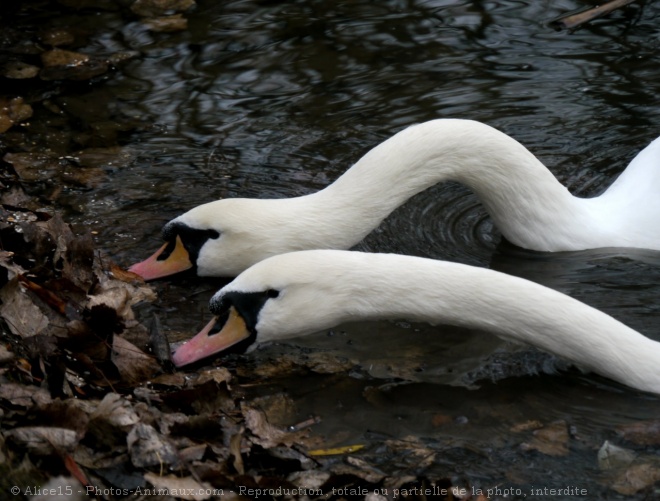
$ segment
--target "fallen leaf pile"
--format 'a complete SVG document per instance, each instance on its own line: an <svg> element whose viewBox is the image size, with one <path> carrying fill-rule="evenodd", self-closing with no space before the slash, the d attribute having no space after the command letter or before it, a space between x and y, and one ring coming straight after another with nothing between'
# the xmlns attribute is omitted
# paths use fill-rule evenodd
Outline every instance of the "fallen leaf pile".
<svg viewBox="0 0 660 501"><path fill-rule="evenodd" d="M138 498L150 489L169 494L154 499L203 499L251 496L258 492L289 492L291 499L318 498L322 495L353 492L359 499L379 489L394 490L421 488L444 490L446 498L451 499L451 484L445 480L434 482L410 474L390 476L357 457L346 456L362 446L324 449L306 433L315 420L287 430L271 424L262 408L268 406L263 399L247 400L239 382L226 368L203 369L191 374L172 373L168 355L158 359L151 350L154 334L136 320L132 308L135 303L154 300L154 292L135 275L121 270L94 251L90 235L76 235L60 216L2 204L0 208L0 317L2 332L0 352L0 410L2 417L0 466L13 474L0 480L0 491L6 492L14 485L50 485L58 482L100 499ZM407 444L408 453L418 450L428 460L426 449Z"/></svg>
<svg viewBox="0 0 660 501"><path fill-rule="evenodd" d="M156 294L139 280L128 282L115 279L110 270L103 270L102 261L94 252L90 235L76 236L60 217L3 206L0 210L3 222L0 227L4 249L0 251L0 261L3 271L0 312L5 330L13 335L17 354L21 355L31 377L43 381L55 396L78 396L97 388L113 387L117 384L132 385L145 380L160 370L159 364L143 351L148 345L149 332L135 320L131 306L137 302L153 300ZM63 358L70 362L62 365Z"/></svg>
<svg viewBox="0 0 660 501"><path fill-rule="evenodd" d="M149 126L154 117L140 117L103 94L102 82L125 61L140 56L133 52L101 53L103 44L90 42L90 32L60 23L56 14L43 17L43 24L13 25L0 15L0 84L0 292L0 473L0 499L55 499L44 496L45 488L58 499L288 499L292 500L335 499L381 501L399 499L475 500L501 499L469 484L473 481L487 483L499 476L514 484L528 485L527 460L580 461L589 453L603 488L625 496L648 491L660 481L660 463L654 453L660 443L659 421L647 421L619 427L603 445L583 441L567 421L527 421L512 427L513 443L490 445L475 451L451 437L451 430L469 424L468 418L437 412L429 420L441 438L379 436L368 443L353 443L331 436L328 443L308 432L327 416L310 416L296 423L293 400L285 393L255 396L251 390L284 373L290 375L359 373L359 361L320 351L285 353L275 359L183 372L172 370L170 348L155 316L146 327L134 314L134 305L155 300L155 292L135 275L122 270L95 249L90 234L74 232L57 211L69 207L67 192L73 189L93 190L113 172L134 159L121 137ZM55 2L8 2L0 8L26 13L47 6L67 15L73 12L121 12L133 23L137 17L145 30L166 32L186 29L185 12L196 7L194 0L59 0ZM508 421L512 412L505 402L500 417L492 404L475 410L489 420ZM387 389L373 384L361 396L369 405L378 406ZM398 365L402 376L418 367ZM482 469L494 472L473 471L483 459Z"/></svg>

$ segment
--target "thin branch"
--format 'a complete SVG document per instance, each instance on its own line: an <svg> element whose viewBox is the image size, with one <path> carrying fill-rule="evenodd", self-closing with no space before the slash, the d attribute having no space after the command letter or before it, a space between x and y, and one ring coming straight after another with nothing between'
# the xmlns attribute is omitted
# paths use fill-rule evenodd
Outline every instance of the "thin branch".
<svg viewBox="0 0 660 501"><path fill-rule="evenodd" d="M636 0L611 0L603 4L578 13L565 15L554 20L549 24L552 26L559 29L574 29L599 17L601 17L617 9L625 6L635 1Z"/></svg>

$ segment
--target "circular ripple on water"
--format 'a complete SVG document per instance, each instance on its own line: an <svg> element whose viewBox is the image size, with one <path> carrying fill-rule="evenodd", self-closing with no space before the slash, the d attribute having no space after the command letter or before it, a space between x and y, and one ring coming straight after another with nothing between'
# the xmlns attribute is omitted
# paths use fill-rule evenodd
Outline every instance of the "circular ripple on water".
<svg viewBox="0 0 660 501"><path fill-rule="evenodd" d="M456 183L444 183L418 194L388 217L358 248L374 252L390 252L442 259L480 266L488 266L492 256L502 239L501 235L483 206L475 194L465 187ZM614 177L587 169L569 173L565 172L560 174L563 184L567 184L571 192L579 195L593 196L601 193L613 182Z"/></svg>
<svg viewBox="0 0 660 501"><path fill-rule="evenodd" d="M441 259L483 266L488 264L491 256L500 239L499 233L493 227L491 220L476 196L467 189L455 183L447 183L419 193L391 215L360 245L360 249L375 252L389 252Z"/></svg>

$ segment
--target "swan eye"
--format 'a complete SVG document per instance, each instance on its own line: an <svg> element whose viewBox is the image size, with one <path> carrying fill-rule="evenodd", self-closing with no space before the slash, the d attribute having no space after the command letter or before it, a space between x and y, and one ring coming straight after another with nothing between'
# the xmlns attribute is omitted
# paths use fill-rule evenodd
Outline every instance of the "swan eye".
<svg viewBox="0 0 660 501"><path fill-rule="evenodd" d="M212 313L217 316L227 315L231 307L235 308L237 312L243 319L249 331L256 335L256 328L261 310L269 299L278 297L280 293L277 289L268 289L255 292L230 291L218 296L218 294L212 298L209 306Z"/></svg>
<svg viewBox="0 0 660 501"><path fill-rule="evenodd" d="M156 259L158 260L156 261L163 261L167 260L174 251L176 247L176 239L170 239L172 240L168 240L167 245L164 250L160 253Z"/></svg>
<svg viewBox="0 0 660 501"><path fill-rule="evenodd" d="M167 247L157 259L162 260L167 259L174 250L176 246L177 237L179 237L183 246L188 254L190 262L195 266L201 250L205 243L211 239L215 240L219 238L222 233L214 229L200 229L192 228L181 222L175 221L167 224L163 230L163 238L167 243Z"/></svg>
<svg viewBox="0 0 660 501"><path fill-rule="evenodd" d="M208 333L208 337L219 333L227 322L229 315L229 310L228 308L217 316L217 319L212 329Z"/></svg>

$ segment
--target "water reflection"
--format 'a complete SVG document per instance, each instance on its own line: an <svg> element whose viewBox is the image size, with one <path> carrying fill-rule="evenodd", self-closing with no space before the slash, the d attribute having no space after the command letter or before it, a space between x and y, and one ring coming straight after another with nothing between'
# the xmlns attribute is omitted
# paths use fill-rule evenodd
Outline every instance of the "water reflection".
<svg viewBox="0 0 660 501"><path fill-rule="evenodd" d="M156 123L127 146L137 155L134 164L113 174L113 181L94 193L79 219L103 221L98 241L119 260L128 263L147 254L157 244L163 222L199 203L223 197L288 197L307 193L326 187L367 150L409 124L433 118L456 116L481 120L504 130L530 148L574 194L589 196L602 192L633 156L655 136L660 110L651 97L657 94L659 70L652 62L657 46L657 6L647 5L620 13L573 34L554 32L545 24L563 10L578 6L527 2L298 2L281 4L241 1L224 3L200 2L200 8L190 15L190 31L166 37L151 34L135 23L123 28L124 44L144 55L109 85L119 100L130 104L138 115L155 117ZM653 337L658 335L653 319L654 287L641 286L659 269L652 253L646 262L634 255L621 261L616 254L537 255L499 245L501 238L475 196L462 186L448 183L419 194L391 216L358 247L363 250L411 254L487 266L543 283L609 312ZM180 304L168 324L174 330L188 331L187 311ZM175 297L193 283L184 279L169 286ZM206 294L198 294L194 303L195 316L205 310Z"/></svg>
<svg viewBox="0 0 660 501"><path fill-rule="evenodd" d="M283 5L231 2L220 5L205 3L192 15L190 33L160 39L131 25L123 32L127 45L145 55L130 67L127 76L112 83L116 93L146 115L156 117L158 128L140 137L141 162L119 176L128 185L157 199L164 220L200 202L226 196L291 196L319 189L333 180L368 149L408 124L438 117L458 116L486 121L512 135L532 149L575 193L597 193L656 132L651 126L658 113L652 99L658 69L651 64L655 43L637 33L653 30L654 7L648 5L632 30L626 30L626 23L601 22L596 36L587 29L568 36L548 29L544 23L559 13L558 7L511 2L492 4L477 2L389 2L384 4L304 2ZM475 207L455 216L470 230L481 224L477 203L462 201L470 195L449 190L421 203L428 213L461 204ZM411 219L419 233L438 234L429 219ZM156 225L147 230L157 237ZM122 201L123 192L111 194Z"/></svg>
<svg viewBox="0 0 660 501"><path fill-rule="evenodd" d="M216 2L207 0L189 15L190 30L171 36L154 35L135 23L122 27L121 39L104 40L142 53L122 74L107 84L123 113L152 121L152 127L128 139L125 146L135 154L133 163L112 173L110 182L91 193L79 193L74 220L98 230L98 244L125 265L144 257L160 243L160 227L172 217L200 203L223 197L289 197L316 191L332 182L366 151L409 124L440 117L460 117L484 121L515 137L537 155L572 192L585 197L601 193L639 150L660 134L658 47L660 43L660 5L652 2L637 3L572 34L549 29L547 22L584 2L463 1L303 1L282 3L247 0ZM584 376L481 333L386 322L347 326L290 345L270 347L253 355L257 361L301 349L329 350L359 360L361 377L404 378L426 382L392 388L378 405L365 401L365 381L345 376L333 387L331 377L315 376L286 385L303 414L311 409L325 416L324 431L331 435L350 427L352 434L388 430L393 435L415 434L473 444L481 450L520 442L507 428L513 421L569 417L589 439L571 461L553 459L528 467L525 479L540 482L550 468L600 486L592 467L594 450L614 423L657 416L660 404L593 376ZM531 253L505 245L473 193L459 185L446 184L419 194L392 215L358 247L364 250L412 254L490 267L548 285L607 312L653 338L660 339L658 302L660 257L654 252L606 250L555 254ZM219 283L183 277L158 284L162 301L154 307L175 339L189 337L194 323L201 327L206 319L206 302ZM466 415L475 426L434 429L428 424L442 406L452 416ZM491 471L483 474L495 478L522 456L507 449ZM475 456L448 452L449 462L473 469ZM353 416L341 414L333 404L339 398L354 410ZM494 384L487 380L505 366ZM528 376L515 372L522 365Z"/></svg>

